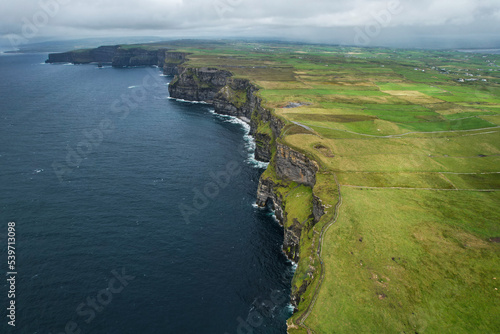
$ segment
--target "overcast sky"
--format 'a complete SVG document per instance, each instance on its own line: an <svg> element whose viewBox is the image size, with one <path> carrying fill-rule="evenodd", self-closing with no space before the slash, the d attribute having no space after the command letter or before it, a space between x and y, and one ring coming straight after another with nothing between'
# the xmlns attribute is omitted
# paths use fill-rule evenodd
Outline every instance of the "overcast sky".
<svg viewBox="0 0 500 334"><path fill-rule="evenodd" d="M500 0L301 0L95 0L2 0L0 6L0 34L3 44L26 42L37 42L45 39L120 36L159 36L167 38L176 37L262 37L345 44L431 47L500 47Z"/></svg>

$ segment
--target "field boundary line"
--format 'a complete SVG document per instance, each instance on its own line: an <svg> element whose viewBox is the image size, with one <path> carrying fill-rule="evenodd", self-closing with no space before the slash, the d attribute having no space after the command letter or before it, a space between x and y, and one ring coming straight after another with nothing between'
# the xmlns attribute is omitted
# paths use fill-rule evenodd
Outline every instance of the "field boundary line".
<svg viewBox="0 0 500 334"><path fill-rule="evenodd" d="M428 134L451 133L468 132L477 131L490 130L495 129L499 129L500 126L489 127L485 128L474 129L462 130L450 130L438 131L420 132L416 131L393 135L382 136L360 133L348 130L346 130L316 125L311 126L311 128L322 128L354 134L364 136L376 138L396 138L401 137L412 134ZM488 133L494 133L499 131L492 131ZM486 134L484 133L477 133L480 134ZM299 125L298 122L295 124Z"/></svg>
<svg viewBox="0 0 500 334"><path fill-rule="evenodd" d="M339 173L352 174L357 174L355 173L363 174L361 173L368 174L443 174L464 175L485 175L500 174L500 172L454 172L426 171L402 171L404 172L396 171L339 171Z"/></svg>
<svg viewBox="0 0 500 334"><path fill-rule="evenodd" d="M409 190L422 190L443 191L464 191L485 192L495 192L500 191L500 189L450 189L428 188L422 188L400 187L380 187L364 186L346 185L342 185L342 187L356 188L365 189L388 189Z"/></svg>

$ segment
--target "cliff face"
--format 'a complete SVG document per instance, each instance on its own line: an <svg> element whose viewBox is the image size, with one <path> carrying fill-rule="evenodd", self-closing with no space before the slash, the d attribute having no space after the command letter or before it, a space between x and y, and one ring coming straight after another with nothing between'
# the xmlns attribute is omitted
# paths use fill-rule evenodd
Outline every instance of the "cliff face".
<svg viewBox="0 0 500 334"><path fill-rule="evenodd" d="M250 123L251 133L256 141L256 148L255 155L257 160L270 162L272 154L272 146L284 126L284 122L262 106L262 100L257 94L258 88L245 79L234 78L230 72L211 68L190 68L180 66L174 71L168 70L169 74L173 72L179 73L169 85L169 92L171 97L197 101L204 101L213 104L215 111L221 114L239 117Z"/></svg>
<svg viewBox="0 0 500 334"><path fill-rule="evenodd" d="M116 54L119 47L118 45L114 46L102 46L95 49L73 51L61 53L55 53L49 54L48 59L45 63L53 63L66 62L78 64L83 64L93 62L101 62L108 63L112 62L113 58Z"/></svg>
<svg viewBox="0 0 500 334"><path fill-rule="evenodd" d="M86 64L95 62L98 63L110 63L115 67L149 66L156 65L162 67L165 62L166 49L154 50L147 50L139 48L123 49L118 45L114 46L102 46L94 49L84 50L80 50L62 53L57 53L49 54L46 63L63 63Z"/></svg>
<svg viewBox="0 0 500 334"><path fill-rule="evenodd" d="M282 179L287 179L295 182L299 184L303 184L312 188L313 188L316 182L316 174L319 169L317 163L309 159L303 154L296 151L284 145L277 143L277 150L275 158L275 167L277 176Z"/></svg>
<svg viewBox="0 0 500 334"><path fill-rule="evenodd" d="M226 85L227 81L231 76L231 72L217 70L212 68L188 68L179 66L177 70L178 74L170 84L169 89L170 96L172 97L195 101L203 101L212 103L217 93Z"/></svg>
<svg viewBox="0 0 500 334"><path fill-rule="evenodd" d="M313 194L313 203L312 201L313 207L313 212L314 220L315 222L319 222L319 221L324 214L325 216L325 208L320 198Z"/></svg>
<svg viewBox="0 0 500 334"><path fill-rule="evenodd" d="M52 53L48 55L48 59L44 62L47 63L74 63L73 53L71 52L66 52L64 53Z"/></svg>
<svg viewBox="0 0 500 334"><path fill-rule="evenodd" d="M186 61L189 54L188 53L178 52L163 52L163 59L161 62L163 65L163 73L166 75L171 75L171 76L179 74L179 69L180 65Z"/></svg>
<svg viewBox="0 0 500 334"><path fill-rule="evenodd" d="M259 180L259 184L257 192L257 205L262 207L266 206L270 206L275 212L276 217L280 223L284 228L284 233L283 250L289 259L297 263L300 258L300 240L302 229L300 222L292 221L294 222L288 222L288 218L284 209L284 199L282 193L278 191L279 185L272 179L263 177Z"/></svg>
<svg viewBox="0 0 500 334"><path fill-rule="evenodd" d="M131 49L117 49L116 53L112 59L112 67L122 67L145 66L149 66L161 64L158 56L159 50L149 51L144 49L138 48Z"/></svg>
<svg viewBox="0 0 500 334"><path fill-rule="evenodd" d="M90 51L90 55L95 62L108 62L112 61L113 58L118 49L118 46L103 46L97 48Z"/></svg>
<svg viewBox="0 0 500 334"><path fill-rule="evenodd" d="M263 161L270 161L272 157L272 153L275 148L276 139L281 135L281 132L285 125L284 121L281 118L277 117L267 109L261 107L261 100L259 97L257 103L258 105L257 112L252 115L251 124L252 134L255 138L256 144L255 159Z"/></svg>
<svg viewBox="0 0 500 334"><path fill-rule="evenodd" d="M257 194L257 205L262 206L270 205L276 211L276 215L284 227L284 237L283 250L288 257L295 262L298 262L300 258L300 241L303 230L311 227L300 222L295 219L290 219L284 211L284 202L283 193L277 190L282 186L280 181L293 181L300 185L304 185L313 188L316 182L316 174L319 169L317 163L311 160L301 153L294 150L287 146L280 143L276 143L276 152L272 160L272 164L276 174L276 179L264 176L260 178ZM313 194L312 205L313 225L320 220L324 213L324 209L320 199Z"/></svg>
<svg viewBox="0 0 500 334"><path fill-rule="evenodd" d="M178 66L174 73L178 73L169 86L170 97L196 101L205 101L213 104L216 112L237 117L250 122L251 132L256 141L255 157L259 160L269 162L275 173L275 177L268 177L264 175L260 178L257 194L257 205L262 206L270 205L275 211L276 217L284 227L284 235L283 250L290 259L296 262L300 261L300 248L302 234L308 232L312 226L319 221L325 212L320 199L312 193L312 212L309 222L300 222L296 219L287 217L284 194L282 182L288 183L293 182L313 188L316 182L316 174L319 169L317 163L301 153L277 141L285 125L283 120L262 106L262 101L258 93L258 88L245 79L234 78L230 72L211 68L191 68ZM293 287L291 299L293 305L297 306L311 281L307 280Z"/></svg>

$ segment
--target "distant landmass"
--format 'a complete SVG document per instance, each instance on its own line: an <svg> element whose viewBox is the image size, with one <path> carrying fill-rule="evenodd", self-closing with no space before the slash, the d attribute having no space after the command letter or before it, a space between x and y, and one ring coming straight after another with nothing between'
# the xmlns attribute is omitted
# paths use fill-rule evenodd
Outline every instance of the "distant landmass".
<svg viewBox="0 0 500 334"><path fill-rule="evenodd" d="M459 49L456 51L462 52L473 53L477 53L494 54L500 54L500 48L494 48L492 49Z"/></svg>

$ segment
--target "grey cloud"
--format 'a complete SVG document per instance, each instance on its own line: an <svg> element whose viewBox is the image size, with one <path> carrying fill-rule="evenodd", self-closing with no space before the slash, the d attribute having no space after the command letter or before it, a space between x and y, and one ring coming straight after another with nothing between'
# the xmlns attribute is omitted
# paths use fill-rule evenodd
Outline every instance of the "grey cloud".
<svg viewBox="0 0 500 334"><path fill-rule="evenodd" d="M21 34L27 22L40 22L40 13L49 10L50 17L37 31L37 37L58 37L105 35L112 36L126 33L136 35L145 34L169 37L173 35L226 37L231 36L294 38L305 40L352 44L355 26L362 29L371 24L377 24L377 19L387 20L386 14L396 0L311 0L307 1L289 0L145 0L139 1L117 0L18 0L2 4L0 10L0 36L10 34ZM431 30L436 35L446 32L446 38L459 40L470 34L487 40L490 33L500 28L500 0L400 0L400 10L395 14L391 14L382 31L373 41L387 44L399 40L425 40Z"/></svg>

